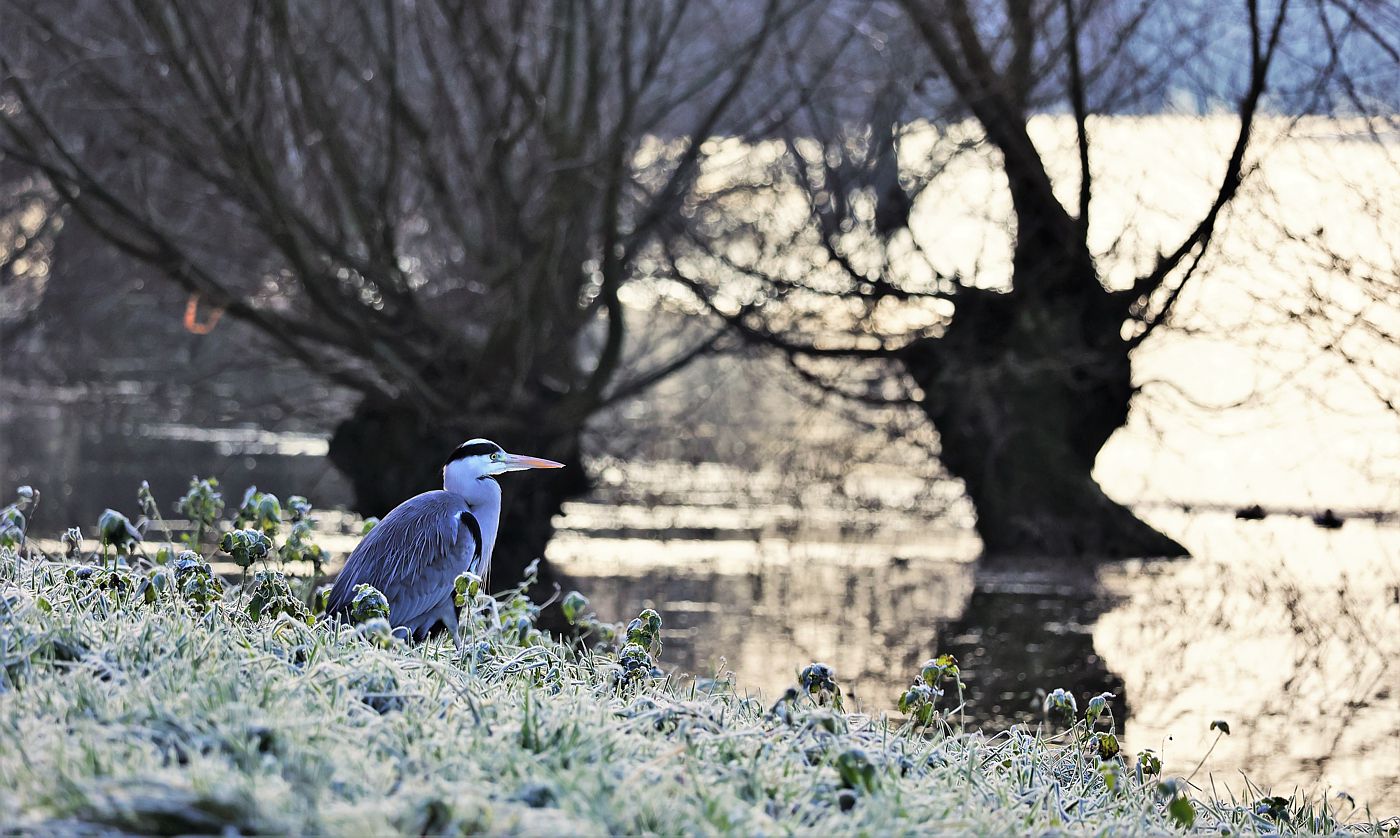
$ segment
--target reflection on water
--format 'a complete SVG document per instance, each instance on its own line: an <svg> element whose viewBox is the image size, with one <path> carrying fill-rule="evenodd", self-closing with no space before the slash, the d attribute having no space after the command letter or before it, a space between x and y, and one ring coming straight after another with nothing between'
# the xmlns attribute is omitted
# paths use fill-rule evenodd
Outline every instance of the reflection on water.
<svg viewBox="0 0 1400 838"><path fill-rule="evenodd" d="M1228 787L1239 790L1238 768L1246 770L1252 779L1269 781L1281 793L1325 783L1371 803L1386 815L1400 814L1400 529L1355 520L1336 532L1323 531L1300 519L1279 519L1251 525L1220 516L1181 517L1167 523L1198 551L1195 559L1147 566L1124 565L1105 573L1105 586L1124 593L1123 602L1098 620L1094 642L1111 667L1122 676L1135 713L1128 730L1135 743L1162 743L1175 765L1201 758L1213 737L1203 720L1220 718L1232 721L1233 735L1222 741L1203 768Z"/></svg>
<svg viewBox="0 0 1400 838"><path fill-rule="evenodd" d="M576 587L588 592L599 615L610 620L627 620L643 607L657 607L666 619L664 660L676 671L705 674L727 669L740 686L774 698L794 682L799 669L808 662L821 661L834 667L847 694L866 712L888 712L927 658L950 652L959 660L967 687L967 719L993 728L1040 720L1040 690L1063 686L1085 696L1108 691L1122 696L1122 681L1109 671L1093 648L1093 623L1107 602L1092 581L1077 585L1059 584L1038 570L981 573L969 562L850 563L801 554L779 561L756 558L717 569L709 562L665 563L666 546L655 545L659 562L607 561L605 545L571 540L558 560ZM1114 701L1115 716L1125 718L1125 703Z"/></svg>
<svg viewBox="0 0 1400 838"><path fill-rule="evenodd" d="M594 551L587 559L566 554L559 562L577 587L587 592L601 618L627 620L643 607L657 607L665 619L663 660L680 671L708 675L720 667L732 671L739 685L774 698L794 682L798 668L815 660L830 664L840 676L843 688L869 710L890 708L896 687L908 682L936 644L935 627L962 615L974 585L969 564L909 562L879 566L797 558L774 561L762 558L717 569L706 561L667 565L665 545L655 544L656 564L606 560L606 552L583 541L567 546Z"/></svg>
<svg viewBox="0 0 1400 838"><path fill-rule="evenodd" d="M1181 538L1198 557L1173 563L1115 565L1088 579L1041 567L979 568L965 508L933 486L942 518L911 514L903 500L887 504L853 491L784 501L781 481L706 467L630 465L623 468L630 494L604 486L600 499L568 507L550 555L607 619L624 619L651 605L666 618L664 663L684 672L732 671L741 688L776 696L808 661L827 661L863 710L885 713L924 659L951 651L964 666L970 722L992 728L1039 720L1038 690L1066 687L1081 699L1109 690L1129 749L1159 748L1172 771L1187 774L1210 746L1209 721L1225 718L1233 731L1203 766L1217 784L1238 788L1238 771L1278 793L1323 787L1346 791L1383 814L1400 814L1400 528L1356 520L1330 533L1295 518L1238 523L1227 515L1153 512L1154 522ZM232 497L250 483L285 494L304 493L324 507L346 502L345 486L320 456L316 437L243 431L219 432L143 423L138 407L109 406L102 413L0 399L0 493L30 482L45 492L35 529L49 535L74 522L90 527L106 504L135 513L135 485L146 478L167 503L182 492L190 474L218 475Z"/></svg>
<svg viewBox="0 0 1400 838"><path fill-rule="evenodd" d="M1095 622L1110 602L1091 579L1069 585L1038 568L978 572L977 586L958 619L940 628L938 650L954 654L967 674L969 715L986 728L1000 729L1019 721L1033 724L1041 718L1043 692L1062 687L1081 697L1110 692L1116 697L1109 704L1118 722L1128 720L1130 709L1121 678L1107 667L1094 646L1093 631Z"/></svg>
<svg viewBox="0 0 1400 838"><path fill-rule="evenodd" d="M253 483L282 497L299 493L326 507L349 504L349 486L324 458L326 439L304 433L275 433L249 428L205 429L157 421L147 395L139 389L90 395L71 402L61 394L41 393L36 396L7 388L0 389L0 491L10 494L17 485L33 484L43 495L31 526L40 533L51 533L76 524L90 531L105 507L114 506L135 517L137 486L146 479L157 497L170 501L184 494L191 476L216 477L225 488L226 497L240 497L244 488Z"/></svg>

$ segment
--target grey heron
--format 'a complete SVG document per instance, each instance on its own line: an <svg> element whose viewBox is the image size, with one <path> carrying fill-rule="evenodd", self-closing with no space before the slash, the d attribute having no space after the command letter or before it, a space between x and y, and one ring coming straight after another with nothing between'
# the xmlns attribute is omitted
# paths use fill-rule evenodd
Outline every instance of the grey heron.
<svg viewBox="0 0 1400 838"><path fill-rule="evenodd" d="M370 584L382 592L389 604L391 625L405 628L415 639L422 639L440 623L457 638L458 613L454 597L454 581L463 572L472 572L487 580L498 532L502 494L496 476L512 471L561 468L563 464L548 459L507 453L496 443L483 439L472 439L458 446L443 466L443 489L422 493L396 506L363 539L351 553L328 598L327 614L342 615L348 610L359 584Z"/></svg>

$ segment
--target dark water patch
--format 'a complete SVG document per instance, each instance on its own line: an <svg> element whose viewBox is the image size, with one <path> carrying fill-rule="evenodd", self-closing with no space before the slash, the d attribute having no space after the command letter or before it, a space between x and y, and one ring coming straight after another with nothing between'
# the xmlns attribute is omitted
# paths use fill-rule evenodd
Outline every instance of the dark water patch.
<svg viewBox="0 0 1400 838"><path fill-rule="evenodd" d="M962 617L941 627L939 650L954 654L962 667L963 679L968 685L967 710L970 717L997 730L1015 723L1034 724L1042 719L1045 692L1062 687L1081 699L1107 692L1116 696L1109 704L1119 725L1127 721L1129 710L1122 678L1110 670L1094 644L1094 625L1112 601L1098 589L1048 585L999 585L1000 580L992 580L975 588Z"/></svg>
<svg viewBox="0 0 1400 838"><path fill-rule="evenodd" d="M801 667L816 660L833 665L844 688L868 712L890 712L925 660L946 652L958 657L967 686L967 720L992 730L1040 721L1044 692L1063 687L1083 696L1114 692L1113 711L1121 723L1127 716L1122 679L1112 672L1094 646L1093 623L1112 603L1090 575L1072 584L1046 581L1046 573L1032 565L1020 573L1003 568L988 575L963 562L900 562L848 564L800 560L789 562L759 562L749 569L709 571L702 567L652 567L638 574L622 566L575 575L569 581L592 596L594 606L605 619L623 620L643 606L657 607L666 617L664 659L678 671L706 674L725 668L732 670L739 685L774 697L791 685Z"/></svg>
<svg viewBox="0 0 1400 838"><path fill-rule="evenodd" d="M43 494L30 526L33 532L51 535L76 524L89 532L107 506L135 514L137 486L146 479L165 514L172 514L172 503L185 492L192 475L218 478L227 503L236 503L249 484L283 496L306 494L327 507L348 504L351 499L346 483L324 458L324 440L308 433L273 433L247 426L200 428L159 421L141 402L116 398L102 402L85 399L66 405L49 398L37 399L10 398L0 409L0 491L8 498L19 485L31 485Z"/></svg>

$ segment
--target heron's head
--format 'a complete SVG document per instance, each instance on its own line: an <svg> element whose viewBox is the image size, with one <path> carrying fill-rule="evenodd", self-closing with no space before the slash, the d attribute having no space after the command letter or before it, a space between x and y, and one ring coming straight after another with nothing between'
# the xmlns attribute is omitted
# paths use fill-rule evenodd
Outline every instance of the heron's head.
<svg viewBox="0 0 1400 838"><path fill-rule="evenodd" d="M503 473L532 469L547 469L562 468L563 464L551 460L506 452L497 443L483 439L473 439L458 445L444 465L444 486L451 491L459 491L452 487L469 487L476 481L492 478ZM460 490L459 494L470 494Z"/></svg>

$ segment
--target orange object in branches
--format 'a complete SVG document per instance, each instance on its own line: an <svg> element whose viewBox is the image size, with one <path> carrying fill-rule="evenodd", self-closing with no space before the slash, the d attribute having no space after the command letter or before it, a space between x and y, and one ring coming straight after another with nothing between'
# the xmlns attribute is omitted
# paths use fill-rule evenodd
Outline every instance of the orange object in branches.
<svg viewBox="0 0 1400 838"><path fill-rule="evenodd" d="M207 320L203 323L198 322L198 306L200 298L198 294L192 294L189 298L185 312L183 325L188 332L198 335L208 335L215 327L224 311L223 307L214 307L211 311Z"/></svg>

